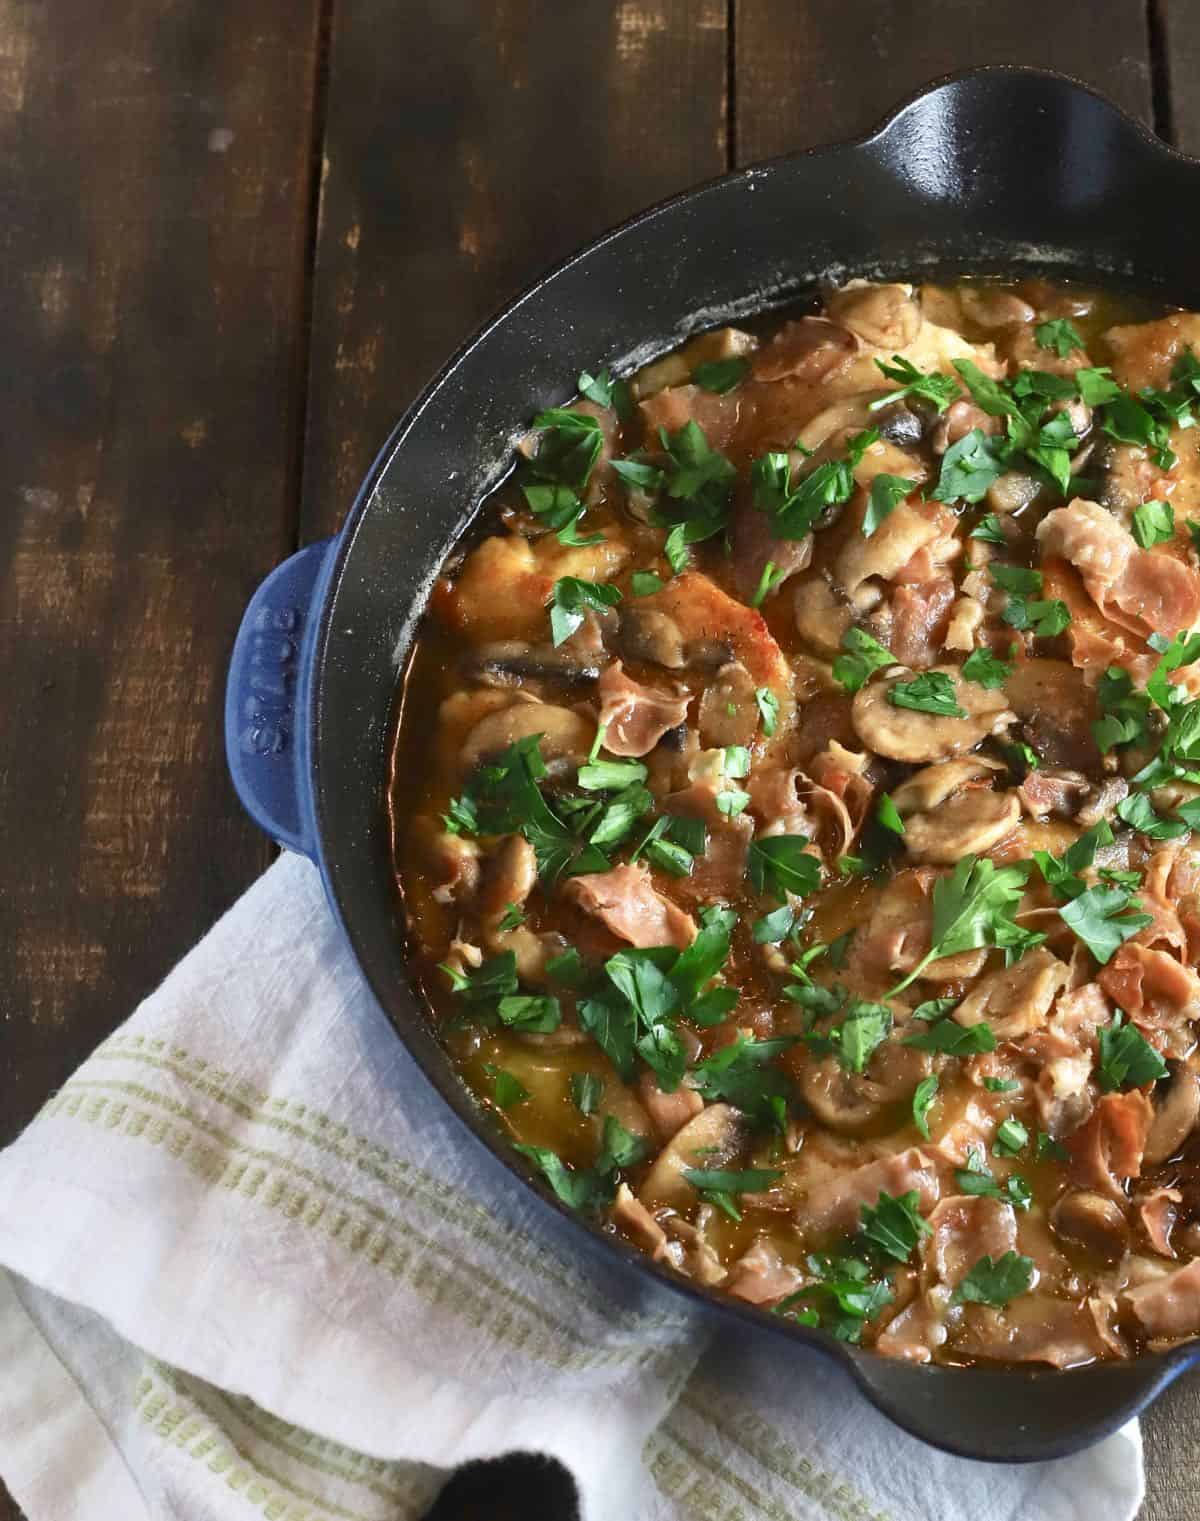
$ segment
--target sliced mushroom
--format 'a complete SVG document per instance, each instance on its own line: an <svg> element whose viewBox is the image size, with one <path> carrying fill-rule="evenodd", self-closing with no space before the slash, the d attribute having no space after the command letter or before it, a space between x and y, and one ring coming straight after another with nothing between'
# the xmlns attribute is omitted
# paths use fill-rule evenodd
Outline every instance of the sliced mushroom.
<svg viewBox="0 0 1200 1521"><path fill-rule="evenodd" d="M1129 794L1129 783L1122 777L1113 777L1107 779L1094 788L1085 804L1076 814L1076 821L1085 828L1090 828L1113 815L1118 804Z"/></svg>
<svg viewBox="0 0 1200 1521"><path fill-rule="evenodd" d="M625 659L645 661L669 669L680 669L685 665L684 642L677 625L667 614L654 609L626 606L621 611L616 645Z"/></svg>
<svg viewBox="0 0 1200 1521"><path fill-rule="evenodd" d="M910 408L903 402L898 402L873 414L875 423L882 439L895 446L908 450L916 449L923 441L929 426L927 419L919 412Z"/></svg>
<svg viewBox="0 0 1200 1521"><path fill-rule="evenodd" d="M1165 1161L1178 1151L1200 1121L1200 1074L1186 1067L1176 1066L1171 1082L1163 1089L1156 1089L1154 1095L1154 1117L1143 1152L1143 1162L1155 1164Z"/></svg>
<svg viewBox="0 0 1200 1521"><path fill-rule="evenodd" d="M522 702L487 715L471 729L460 753L460 763L464 774L471 773L483 760L495 758L516 742L536 733L542 736L540 747L542 757L548 764L557 761L568 762L577 766L585 761L594 737L596 724L575 711L551 704Z"/></svg>
<svg viewBox="0 0 1200 1521"><path fill-rule="evenodd" d="M717 1103L708 1106L680 1129L656 1158L638 1192L640 1200L650 1208L666 1206L685 1211L696 1201L696 1192L683 1176L684 1169L723 1166L735 1157L745 1141L745 1126L737 1111L727 1104Z"/></svg>
<svg viewBox="0 0 1200 1521"><path fill-rule="evenodd" d="M839 1133L854 1134L876 1123L888 1107L911 1094L920 1080L931 1071L932 1060L929 1054L893 1041L886 1041L874 1054L865 1074L848 1073L833 1056L808 1063L800 1078L801 1093L808 1107L827 1128Z"/></svg>
<svg viewBox="0 0 1200 1521"><path fill-rule="evenodd" d="M996 514L1014 515L1020 513L1038 498L1043 490L1042 484L1037 478L1019 471L1005 471L989 486L986 497L986 506Z"/></svg>
<svg viewBox="0 0 1200 1521"><path fill-rule="evenodd" d="M1020 800L1014 790L1000 792L978 786L968 786L941 799L927 811L916 811L906 799L907 815L898 801L896 805L905 821L904 846L913 862L937 865L952 865L968 854L985 854L1010 835L1019 822L1021 814Z"/></svg>
<svg viewBox="0 0 1200 1521"><path fill-rule="evenodd" d="M1058 994L1065 988L1070 976L1070 968L1041 945L1029 951L1010 967L1001 968L986 975L953 1011L953 1019L968 1028L986 1021L998 1040L1016 1039L1045 1024Z"/></svg>
<svg viewBox="0 0 1200 1521"><path fill-rule="evenodd" d="M623 1181L619 1186L611 1210L611 1217L615 1225L637 1245L649 1253L655 1261L662 1255L667 1241L665 1233L648 1209L634 1196Z"/></svg>
<svg viewBox="0 0 1200 1521"><path fill-rule="evenodd" d="M477 647L465 657L461 669L467 678L492 687L518 686L529 679L541 679L566 687L585 686L598 678L601 669L598 661L581 659L576 655L548 644L535 645L516 640L494 642Z"/></svg>
<svg viewBox="0 0 1200 1521"><path fill-rule="evenodd" d="M738 662L729 662L719 669L713 681L704 688L699 707L699 729L701 742L704 747L719 747L750 744L757 730L759 719L755 696L756 684L745 667Z"/></svg>
<svg viewBox="0 0 1200 1521"><path fill-rule="evenodd" d="M968 752L985 737L1003 731L1016 717L1008 708L1003 691L985 689L977 683L964 681L955 666L936 666L933 670L946 676L953 685L956 704L967 716L959 718L933 715L896 706L888 697L899 681L912 681L913 672L901 671L868 683L853 697L852 720L857 735L868 750L888 758L914 764L946 760Z"/></svg>
<svg viewBox="0 0 1200 1521"><path fill-rule="evenodd" d="M815 575L797 585L793 597L793 610L797 630L804 639L824 654L835 655L840 648L841 639L854 620L852 610L823 576Z"/></svg>
<svg viewBox="0 0 1200 1521"><path fill-rule="evenodd" d="M484 946L493 954L511 952L515 955L517 973L524 982L540 984L546 980L545 965L548 959L565 949L565 941L556 934L538 934L522 923L509 931L500 927L508 909L523 907L537 880L537 860L533 848L522 835L511 835L505 839L487 861L477 903ZM583 1032L564 1025L559 1031L527 1038L554 1045L578 1044Z"/></svg>
<svg viewBox="0 0 1200 1521"><path fill-rule="evenodd" d="M826 306L830 317L841 323L865 343L890 352L906 348L916 339L922 324L921 310L909 287L898 284L877 284L853 280L830 296Z"/></svg>
<svg viewBox="0 0 1200 1521"><path fill-rule="evenodd" d="M441 904L459 903L470 897L477 887L480 879L480 847L475 841L448 831L426 814L413 821L413 839L424 858L433 880L432 897Z"/></svg>
<svg viewBox="0 0 1200 1521"><path fill-rule="evenodd" d="M1128 1248L1130 1236L1128 1223L1122 1211L1114 1200L1090 1191L1072 1191L1063 1195L1052 1208L1049 1217L1051 1228L1058 1237L1106 1261L1118 1261Z"/></svg>
<svg viewBox="0 0 1200 1521"><path fill-rule="evenodd" d="M1092 774L1099 771L1101 758L1093 737L1092 724L1098 713L1094 689L1087 686L1083 671L1062 660L1038 658L1019 661L1004 686L1007 700L1023 726L1025 736L1045 765Z"/></svg>

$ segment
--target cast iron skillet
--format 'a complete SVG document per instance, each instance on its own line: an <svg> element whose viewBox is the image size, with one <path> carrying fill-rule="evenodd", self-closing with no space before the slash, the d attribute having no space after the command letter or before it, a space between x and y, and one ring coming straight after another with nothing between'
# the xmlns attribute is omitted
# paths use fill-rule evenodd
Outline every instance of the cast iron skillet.
<svg viewBox="0 0 1200 1521"><path fill-rule="evenodd" d="M1200 266L1194 255L1200 164L1169 149L1106 101L1061 75L1003 67L975 71L931 85L861 142L786 157L709 183L634 218L546 275L463 347L396 426L337 536L303 550L277 569L255 594L236 640L227 696L227 750L235 785L250 814L276 840L313 858L364 975L401 1039L445 1101L503 1165L546 1198L546 1235L570 1253L588 1251L614 1299L626 1303L671 1289L748 1328L770 1324L784 1337L837 1357L879 1409L917 1436L957 1454L993 1460L1035 1460L1066 1454L1096 1441L1132 1416L1200 1355L1200 1343L1135 1360L1064 1372L1018 1368L961 1370L913 1366L864 1352L681 1281L639 1253L574 1217L530 1176L462 1085L430 1030L403 960L384 803L387 751L396 682L438 567L512 457L510 445L536 410L565 401L581 365L631 368L717 320L793 301L819 277L1037 271L1122 283L1186 307L1200 306ZM1162 236L1168 210L1174 236Z"/></svg>

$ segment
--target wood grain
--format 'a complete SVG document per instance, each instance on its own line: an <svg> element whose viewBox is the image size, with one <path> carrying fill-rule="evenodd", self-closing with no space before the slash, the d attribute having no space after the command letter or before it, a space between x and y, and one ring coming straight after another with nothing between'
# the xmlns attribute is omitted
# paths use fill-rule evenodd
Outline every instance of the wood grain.
<svg viewBox="0 0 1200 1521"><path fill-rule="evenodd" d="M547 5L518 0L483 6L471 0L342 0L334 24L319 240L314 282L313 341L302 521L304 537L329 532L341 520L368 465L407 403L470 331L536 274L588 238L649 203L725 168L726 9L724 0L598 0L591 4Z"/></svg>
<svg viewBox="0 0 1200 1521"><path fill-rule="evenodd" d="M302 309L309 198L317 0L131 0L115 8L84 0L0 0L1 327L6 359L0 370L0 647L4 719L0 732L0 1142L11 1137L104 1034L120 1021L266 862L267 847L233 799L222 760L222 673L240 612L253 585L289 545L300 405Z"/></svg>
<svg viewBox="0 0 1200 1521"><path fill-rule="evenodd" d="M796 148L832 142L866 132L906 96L938 75L981 64L1013 63L1061 70L1099 88L1132 114L1151 120L1151 87L1145 0L1111 0L1086 6L1046 4L1040 0L909 0L870 6L869 12L840 0L736 0L736 159L741 165Z"/></svg>
<svg viewBox="0 0 1200 1521"><path fill-rule="evenodd" d="M1161 71L1165 121L1163 126L1170 141L1185 152L1200 156L1200 9L1190 0L1152 0L1153 35Z"/></svg>

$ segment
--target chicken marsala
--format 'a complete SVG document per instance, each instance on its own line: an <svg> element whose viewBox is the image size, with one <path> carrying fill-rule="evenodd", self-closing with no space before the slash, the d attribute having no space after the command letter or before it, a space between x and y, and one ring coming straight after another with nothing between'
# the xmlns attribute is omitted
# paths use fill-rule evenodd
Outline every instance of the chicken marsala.
<svg viewBox="0 0 1200 1521"><path fill-rule="evenodd" d="M443 1037L468 1083L557 1195L688 1278L886 1354L918 1361L1086 1364L1200 1334L1200 843L1200 332L1200 316L1029 279L941 286L852 282L794 321L708 332L626 379L582 373L577 403L540 414L473 540L447 563L405 682L391 791L397 863L413 956Z"/></svg>

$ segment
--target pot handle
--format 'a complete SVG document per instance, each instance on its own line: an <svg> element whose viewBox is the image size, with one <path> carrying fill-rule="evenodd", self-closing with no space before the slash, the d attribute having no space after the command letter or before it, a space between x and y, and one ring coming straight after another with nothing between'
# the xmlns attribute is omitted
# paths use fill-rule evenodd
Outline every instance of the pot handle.
<svg viewBox="0 0 1200 1521"><path fill-rule="evenodd" d="M226 689L225 732L227 762L238 797L256 824L279 844L312 858L316 848L312 787L308 758L309 701L316 622L327 569L332 563L332 539L323 539L299 551L273 570L256 590L242 619L232 653Z"/></svg>

